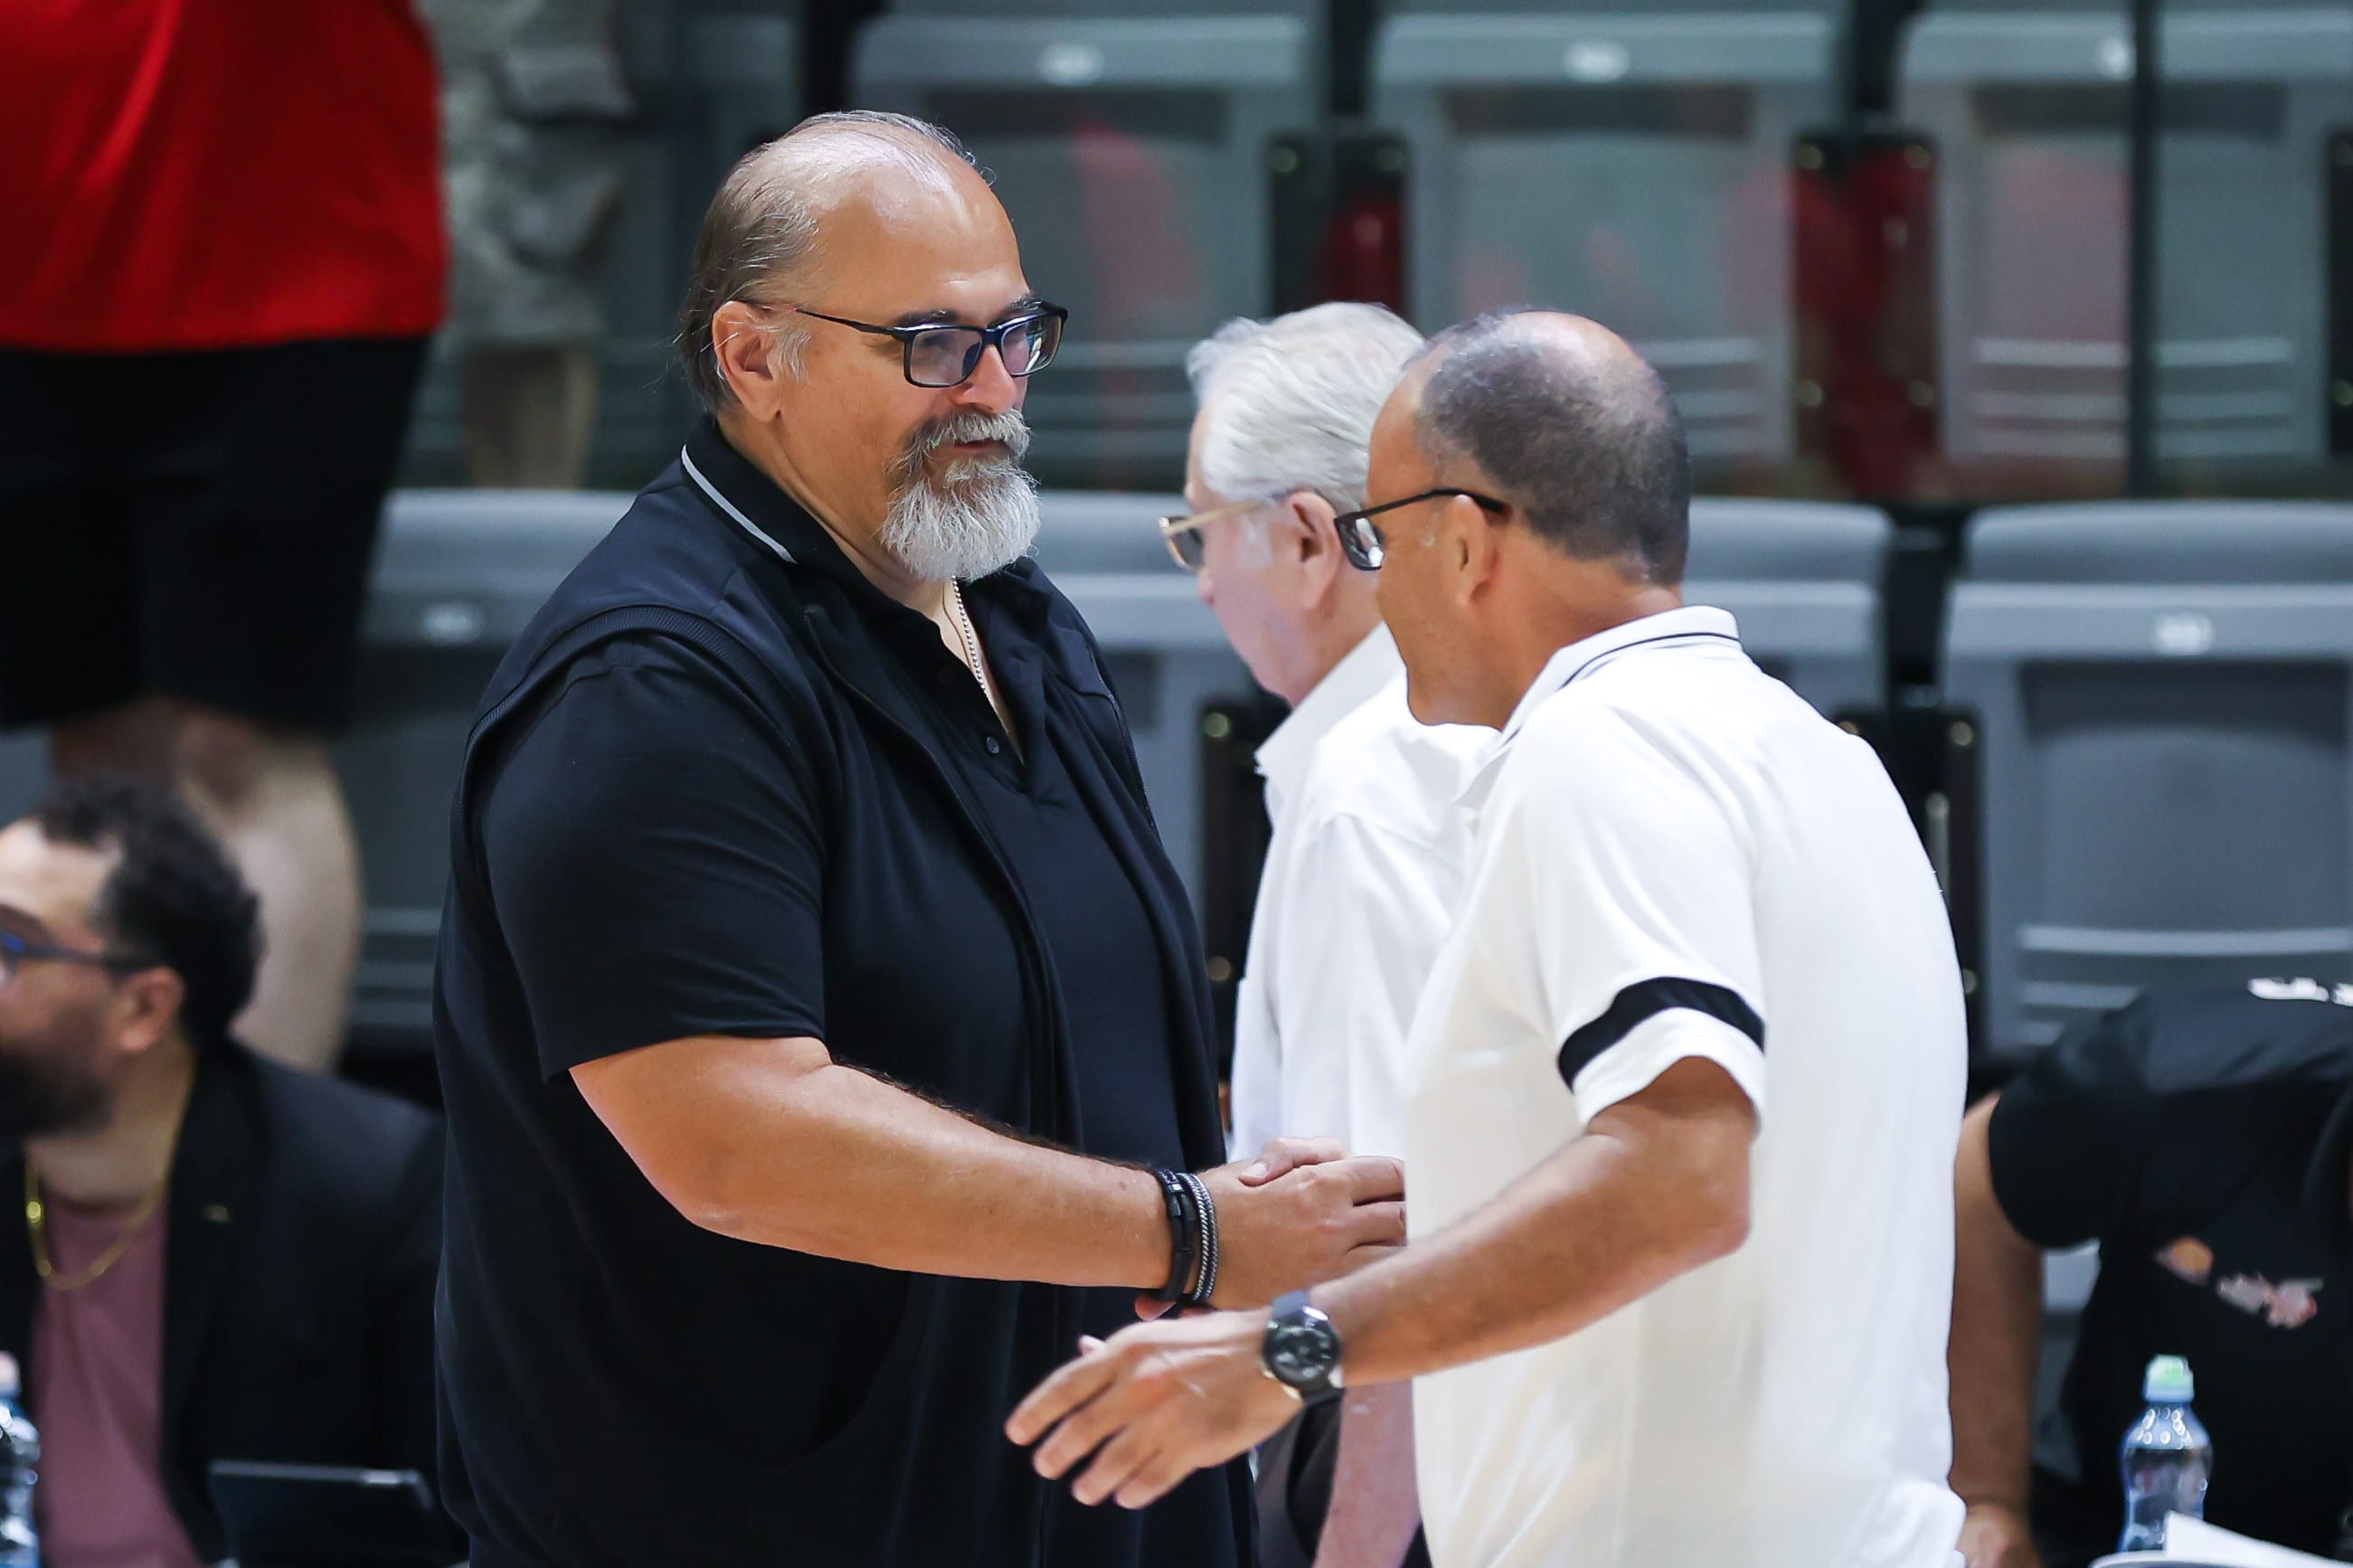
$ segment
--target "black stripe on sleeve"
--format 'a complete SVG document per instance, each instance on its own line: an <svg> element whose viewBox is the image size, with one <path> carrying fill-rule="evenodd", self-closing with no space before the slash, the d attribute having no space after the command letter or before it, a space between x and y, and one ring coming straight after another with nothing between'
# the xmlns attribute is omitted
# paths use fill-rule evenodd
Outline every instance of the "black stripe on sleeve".
<svg viewBox="0 0 2353 1568"><path fill-rule="evenodd" d="M1715 1018L1746 1035L1762 1052L1765 1047L1763 1020L1741 996L1725 987L1688 978L1659 977L1638 983L1620 991L1602 1015L1574 1032L1562 1046L1557 1059L1562 1079L1572 1086L1578 1073L1650 1017L1672 1010L1690 1010Z"/></svg>

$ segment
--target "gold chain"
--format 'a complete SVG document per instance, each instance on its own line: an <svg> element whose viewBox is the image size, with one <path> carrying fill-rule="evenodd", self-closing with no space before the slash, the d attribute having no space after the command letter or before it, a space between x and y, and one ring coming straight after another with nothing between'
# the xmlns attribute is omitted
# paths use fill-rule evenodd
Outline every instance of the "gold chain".
<svg viewBox="0 0 2353 1568"><path fill-rule="evenodd" d="M168 1173L149 1190L115 1240L92 1263L69 1275L58 1273L51 1255L47 1234L47 1206L40 1196L37 1174L29 1158L25 1168L25 1215L37 1277L47 1286L62 1293L81 1289L102 1277L126 1256L159 1205L168 1184Z"/></svg>

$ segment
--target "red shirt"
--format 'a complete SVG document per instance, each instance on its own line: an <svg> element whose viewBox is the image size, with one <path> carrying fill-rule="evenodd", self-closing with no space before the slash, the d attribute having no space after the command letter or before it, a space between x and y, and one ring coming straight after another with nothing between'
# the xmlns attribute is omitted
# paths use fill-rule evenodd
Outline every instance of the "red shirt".
<svg viewBox="0 0 2353 1568"><path fill-rule="evenodd" d="M429 41L408 0L0 0L0 345L65 351L187 350L346 336L402 336L427 333L441 318L448 247L442 224L435 77Z"/></svg>

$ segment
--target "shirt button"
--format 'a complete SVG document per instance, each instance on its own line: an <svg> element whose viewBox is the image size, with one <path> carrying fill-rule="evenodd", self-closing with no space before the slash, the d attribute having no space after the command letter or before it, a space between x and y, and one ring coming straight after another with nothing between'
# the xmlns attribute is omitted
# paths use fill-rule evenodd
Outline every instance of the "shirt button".
<svg viewBox="0 0 2353 1568"><path fill-rule="evenodd" d="M999 741L994 736L985 737L985 747L987 752L992 755L999 754L1001 748Z"/></svg>

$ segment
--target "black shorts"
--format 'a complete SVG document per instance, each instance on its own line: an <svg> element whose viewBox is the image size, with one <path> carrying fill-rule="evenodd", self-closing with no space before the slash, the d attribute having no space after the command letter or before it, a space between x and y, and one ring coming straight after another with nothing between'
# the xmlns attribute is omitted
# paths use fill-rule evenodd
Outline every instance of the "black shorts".
<svg viewBox="0 0 2353 1568"><path fill-rule="evenodd" d="M155 695L179 699L279 728L329 733L346 718L363 600L382 507L405 437L425 339L332 340L215 351L146 354L62 354L0 349L0 728L57 723Z"/></svg>

